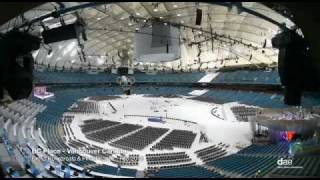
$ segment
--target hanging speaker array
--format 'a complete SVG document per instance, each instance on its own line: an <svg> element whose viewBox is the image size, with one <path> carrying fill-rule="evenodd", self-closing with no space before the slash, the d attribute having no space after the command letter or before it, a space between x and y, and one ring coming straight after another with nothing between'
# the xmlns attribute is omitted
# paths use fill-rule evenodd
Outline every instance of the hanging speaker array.
<svg viewBox="0 0 320 180"><path fill-rule="evenodd" d="M172 61L176 60L180 58L180 49L179 38L180 36L179 29L170 25L159 22L154 22L151 27L149 26L143 27L140 31L135 33L134 44L134 57L135 61L142 62L165 62Z"/></svg>
<svg viewBox="0 0 320 180"><path fill-rule="evenodd" d="M202 9L199 9L199 7L196 11L196 20L195 25L196 25L200 26L202 21Z"/></svg>

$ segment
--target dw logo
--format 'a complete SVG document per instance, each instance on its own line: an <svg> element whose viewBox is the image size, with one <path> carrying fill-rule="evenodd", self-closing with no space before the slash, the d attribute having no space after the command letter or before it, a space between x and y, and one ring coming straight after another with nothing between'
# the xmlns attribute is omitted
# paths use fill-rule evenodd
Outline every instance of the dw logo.
<svg viewBox="0 0 320 180"><path fill-rule="evenodd" d="M278 159L277 162L278 168L285 168L296 169L303 168L303 166L294 166L293 163L293 159L288 159L280 158L282 159Z"/></svg>
<svg viewBox="0 0 320 180"><path fill-rule="evenodd" d="M291 159L284 159L282 158L278 160L277 161L278 166L291 166L293 162L293 160Z"/></svg>

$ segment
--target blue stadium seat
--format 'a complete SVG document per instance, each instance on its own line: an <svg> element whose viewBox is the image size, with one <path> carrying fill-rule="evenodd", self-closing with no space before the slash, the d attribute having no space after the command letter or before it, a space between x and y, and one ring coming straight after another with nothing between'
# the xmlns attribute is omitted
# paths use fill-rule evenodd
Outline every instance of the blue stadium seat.
<svg viewBox="0 0 320 180"><path fill-rule="evenodd" d="M169 177L178 178L222 178L223 176L217 173L213 172L211 172L203 167L197 166L186 166L188 167L183 167L168 169L161 169L157 172L150 176L152 177L156 177L171 178Z"/></svg>
<svg viewBox="0 0 320 180"><path fill-rule="evenodd" d="M279 72L275 70L273 71L251 70L250 71L244 70L237 70L239 71L225 72L221 72L210 82L217 83L241 83L260 84L280 84L278 77L279 77L278 73Z"/></svg>
<svg viewBox="0 0 320 180"><path fill-rule="evenodd" d="M264 176L277 166L276 161L277 161L277 157L269 156L260 156L262 157L254 156L244 156L236 154L232 154L234 155L227 156L223 158L210 162L207 163L207 165L219 168L230 173L236 173L242 176L247 177L254 177L256 173L260 170L261 171L260 176Z"/></svg>

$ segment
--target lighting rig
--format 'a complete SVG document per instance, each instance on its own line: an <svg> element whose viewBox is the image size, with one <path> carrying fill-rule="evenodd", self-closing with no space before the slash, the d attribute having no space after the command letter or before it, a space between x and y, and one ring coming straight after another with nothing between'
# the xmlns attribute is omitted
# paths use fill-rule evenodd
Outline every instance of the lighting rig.
<svg viewBox="0 0 320 180"><path fill-rule="evenodd" d="M44 28L43 33L42 31L42 36L44 44L49 44L62 41L73 39L77 39L79 48L81 49L77 51L81 61L86 62L86 58L85 54L83 50L85 46L81 43L81 39L80 36L82 37L83 41L87 41L86 30L86 24L84 20L81 17L78 12L75 12L74 15L76 17L76 21L75 22L70 24L66 24L63 18L63 15L57 14L54 15L54 18L59 19L60 21L61 26L54 28L50 29L46 27L45 27L43 23L41 23Z"/></svg>
<svg viewBox="0 0 320 180"><path fill-rule="evenodd" d="M221 34L217 34L219 33L213 31L212 27L210 27L210 30L206 30L192 26L188 26L181 23L168 22L164 20L166 18L162 17L158 17L144 18L139 16L131 15L130 14L129 19L132 23L141 24L140 27L152 26L152 24L156 22L158 23L162 23L169 26L174 26L180 28L187 29L191 29L192 31L201 32L200 34L196 34L200 37L204 37L206 39L202 42L207 42L211 40L212 48L213 51L213 42L216 41L220 42L221 44L225 44L231 46L238 45L242 45L246 47L254 50L265 49L266 47L266 41L265 41L261 43L261 47L256 46L251 43L249 43L243 42L247 40L245 40L232 38L230 35ZM143 33L138 31L142 28L137 28L136 27L134 31L129 30L125 30L121 28L120 29L100 28L89 28L87 29L93 30L112 31L125 33ZM179 37L179 42L185 43L188 40L184 38L180 39ZM249 55L247 59L252 63L254 63L250 60L254 58L253 57ZM196 44L199 42L192 42L190 43ZM236 6L235 7L239 9L240 5ZM157 9L156 4L155 7ZM171 37L169 38L173 38L175 37ZM230 7L232 7L231 4Z"/></svg>
<svg viewBox="0 0 320 180"><path fill-rule="evenodd" d="M259 48L263 48L263 44L261 47L255 46L250 43L246 43L241 40L236 39L232 38L230 35L220 34L216 33L218 32L213 32L212 29L212 27L210 31L200 28L186 25L185 24L172 22L166 21L157 17L146 18L134 16L135 15L130 15L129 19L133 22L138 23L143 23L143 27L152 25L152 23L156 22L166 24L175 27L186 29L191 29L192 31L196 31L201 32L201 36L203 36L210 35L208 36L211 40L212 39L222 42L220 43L225 43L229 45L240 44L248 48L255 49L253 50L258 50Z"/></svg>
<svg viewBox="0 0 320 180"><path fill-rule="evenodd" d="M256 51L260 49L265 49L266 47L266 39L265 41L261 43L261 47L256 46L251 43L246 43L241 39L237 39L233 38L229 35L222 34L218 34L218 33L213 31L212 27L210 27L210 31L202 29L201 27L199 28L191 26L188 26L181 23L177 23L171 22L166 21L161 18L154 17L150 18L137 17L133 15L129 17L132 22L137 23L143 23L142 26L143 27L152 25L155 22L159 23L163 23L167 25L175 26L176 27L185 29L189 29L194 33L195 37L204 38L203 40L194 42L188 42L186 38L182 38L181 43L185 43L186 41L189 46L197 45L199 50L198 57L198 61L200 61L201 49L201 45L202 43L206 43L211 40L212 51L214 50L213 45L214 41L218 41L220 44L224 44L229 46L231 47L235 45L241 45L245 47ZM239 57L243 57L242 58L247 60L252 64L254 64L254 62L250 60L254 59L257 60L257 59L253 57L251 52L247 57L246 57L239 55ZM259 65L254 65L258 68L259 68ZM239 54L233 51L232 51L232 53ZM139 33L138 29L135 33ZM200 32L196 35L195 32Z"/></svg>

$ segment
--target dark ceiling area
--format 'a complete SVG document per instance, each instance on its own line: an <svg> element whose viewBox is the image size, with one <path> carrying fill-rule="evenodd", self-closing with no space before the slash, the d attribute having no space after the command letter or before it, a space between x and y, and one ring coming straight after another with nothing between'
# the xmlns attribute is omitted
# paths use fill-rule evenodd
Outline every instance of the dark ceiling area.
<svg viewBox="0 0 320 180"><path fill-rule="evenodd" d="M292 18L293 22L299 26L301 28L304 35L305 40L307 41L310 46L312 63L316 66L318 78L316 79L320 79L320 65L319 61L320 57L320 33L319 35L320 29L320 17L318 12L320 6L320 2L310 2L304 3L300 2L264 2L265 5L271 8L276 7L274 6L280 5L285 7L289 9L293 16Z"/></svg>
<svg viewBox="0 0 320 180"><path fill-rule="evenodd" d="M11 19L17 16L22 13L27 11L44 3L45 2L1 2L0 5L0 10L1 14L0 19L0 23L1 25L5 23Z"/></svg>

